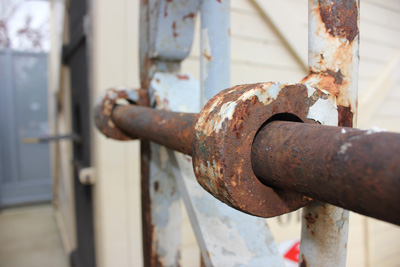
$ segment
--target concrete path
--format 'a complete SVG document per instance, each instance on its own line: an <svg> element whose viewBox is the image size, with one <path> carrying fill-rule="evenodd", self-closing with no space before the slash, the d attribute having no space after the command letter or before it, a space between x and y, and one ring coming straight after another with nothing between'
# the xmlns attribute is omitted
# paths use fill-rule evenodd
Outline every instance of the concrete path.
<svg viewBox="0 0 400 267"><path fill-rule="evenodd" d="M65 267L69 266L68 259L63 250L61 239L57 228L53 209L50 203L41 205L0 210L0 267Z"/></svg>

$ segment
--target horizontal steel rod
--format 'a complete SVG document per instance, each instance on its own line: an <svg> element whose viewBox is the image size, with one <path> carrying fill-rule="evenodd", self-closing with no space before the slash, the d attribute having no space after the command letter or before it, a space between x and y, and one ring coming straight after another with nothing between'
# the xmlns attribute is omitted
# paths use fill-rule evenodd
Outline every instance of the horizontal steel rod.
<svg viewBox="0 0 400 267"><path fill-rule="evenodd" d="M400 225L400 135L395 133L366 131L349 128L316 125L279 121L275 121L260 129L254 141L252 148L252 163L254 174L266 185L297 192L312 198L369 216Z"/></svg>
<svg viewBox="0 0 400 267"><path fill-rule="evenodd" d="M344 127L337 127L281 121L274 121L262 127L255 138L252 148L252 161L253 171L261 182L268 186L297 192L309 197L385 221L400 225L400 134L382 132L366 131ZM117 106L114 110L112 116L114 123L122 130L128 134L143 139L153 141L172 149L190 155L195 133L194 129L199 114L178 113L166 111L158 111L150 108L130 105L128 106Z"/></svg>
<svg viewBox="0 0 400 267"><path fill-rule="evenodd" d="M191 156L192 145L194 138L194 127L198 117L198 114L188 113L178 113L166 111L154 110L156 109L141 106L131 105L127 105L125 106L116 106L113 111L112 118L115 124L128 135L141 139L149 140L165 146L171 149L175 150Z"/></svg>

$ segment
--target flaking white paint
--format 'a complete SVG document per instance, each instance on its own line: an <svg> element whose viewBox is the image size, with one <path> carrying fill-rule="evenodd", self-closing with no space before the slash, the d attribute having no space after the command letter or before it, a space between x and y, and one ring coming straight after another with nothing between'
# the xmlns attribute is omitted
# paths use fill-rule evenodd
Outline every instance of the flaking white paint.
<svg viewBox="0 0 400 267"><path fill-rule="evenodd" d="M337 126L338 122L338 114L337 109L335 105L332 105L331 101L328 99L318 99L314 104L314 105L310 107L307 117L308 119L312 119L316 121L317 121L323 125Z"/></svg>

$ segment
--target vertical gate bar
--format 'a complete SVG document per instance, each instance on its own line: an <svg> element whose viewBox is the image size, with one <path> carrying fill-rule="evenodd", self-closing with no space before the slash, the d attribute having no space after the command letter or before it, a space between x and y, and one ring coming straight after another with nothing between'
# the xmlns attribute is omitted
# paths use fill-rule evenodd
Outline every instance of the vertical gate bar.
<svg viewBox="0 0 400 267"><path fill-rule="evenodd" d="M202 106L212 97L220 91L229 87L230 85L230 29L230 0L201 0L201 42L200 46L201 50L201 96Z"/></svg>
<svg viewBox="0 0 400 267"><path fill-rule="evenodd" d="M151 226L151 216L149 175L150 153L150 142L146 141L141 141L140 146L141 185L142 219L142 233L143 255L143 265L146 267L154 265L155 261L152 256L154 254L152 250L153 230ZM139 42L140 40L139 50L140 78L141 88L148 88L152 74L151 62L148 57L149 37L149 20L148 1L140 1L140 13Z"/></svg>
<svg viewBox="0 0 400 267"><path fill-rule="evenodd" d="M337 112L338 122L334 125L351 127L355 126L357 114L357 85L359 57L359 0L309 0L309 75L302 81L326 91L336 97ZM323 203L318 202L303 208L301 241L299 262L299 266L346 266L347 244L349 211Z"/></svg>
<svg viewBox="0 0 400 267"><path fill-rule="evenodd" d="M283 260L266 223L264 219L248 215L229 207L213 197L198 184L194 176L192 164L187 162L184 156L177 152L173 152L180 171L175 170L182 196L202 254L202 266L223 266L229 264L248 266L284 266ZM200 10L201 14L200 67L201 107L205 104L209 99L222 90L230 87L230 0L201 0Z"/></svg>
<svg viewBox="0 0 400 267"><path fill-rule="evenodd" d="M180 63L189 55L194 33L194 21L199 5L198 0L189 1L185 0L164 1L154 0L141 1L140 22L140 66L141 88L148 90L149 104L157 109L167 109L171 108L165 103L173 104L181 100L179 95L175 95L177 101L168 97L174 95L170 89L181 79L185 81L188 77L180 76L177 72L180 68ZM172 169L172 165L169 161L166 148L155 143L141 142L142 197L143 250L145 266L181 266L181 215L180 196ZM157 87L163 88L158 93L164 94L162 101L154 95ZM173 86L168 88L167 84Z"/></svg>

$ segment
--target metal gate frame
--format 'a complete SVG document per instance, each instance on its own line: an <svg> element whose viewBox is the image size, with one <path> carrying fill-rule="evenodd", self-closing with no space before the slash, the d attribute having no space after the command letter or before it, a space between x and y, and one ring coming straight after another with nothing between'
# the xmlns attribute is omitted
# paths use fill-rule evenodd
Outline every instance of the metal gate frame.
<svg viewBox="0 0 400 267"><path fill-rule="evenodd" d="M190 23L186 29L175 21L181 18L193 19L199 7L201 16L201 105L221 90L230 87L230 68L229 1L190 1L191 6L185 11L184 4L170 1L159 3L150 0L141 4L141 82L142 88L151 88L152 77L157 77L157 71L170 72L173 76L179 68L179 63L169 63L172 61L179 62L187 56L190 49L186 53L182 53L188 45L188 40L193 34L193 27ZM357 100L358 48L359 0L343 1L317 1L309 0L309 61L310 75L302 81L335 95L338 110L328 111L327 117L336 116L338 120L319 120L323 124L353 127L356 121ZM321 203L315 203L303 210L302 230L300 259L302 265L344 266L346 261L348 226L348 211ZM152 199L157 198L157 188L164 185L156 183L159 178L153 176L151 163L155 154L146 142L142 142L142 192L146 192L143 200L143 225L149 227L143 236L146 266L162 265L171 266L179 265L179 245L171 252L171 239L167 238L163 245L163 237L159 230L163 227L156 225L171 217L179 218L177 209L161 218L152 212L160 204ZM196 234L202 253L202 258L206 266L218 265L217 260L223 258L225 262L230 262L227 253L212 255L217 249L208 242L202 247L201 234ZM242 252L247 242L258 242L261 238L255 230L255 235L251 234L241 237L239 241L243 240ZM178 231L179 223L175 222L163 230L170 233L174 231L174 237L179 239ZM191 185L186 191L179 186L182 195L189 192L185 202L197 206L202 204L189 201ZM273 265L283 265L280 261L269 255L264 263L269 262ZM179 78L169 82L168 88L162 88L167 92L179 84ZM188 209L195 232L202 222L197 225L194 219L196 214ZM177 109L181 103L168 107L175 111L186 111ZM203 236L212 231L213 227L209 225ZM167 261L168 255L174 255L174 261ZM251 258L241 264L252 265ZM248 226L257 224L246 219ZM168 108L156 102L156 107ZM217 240L226 245L228 240ZM176 185L172 185L170 193L175 190ZM317 114L326 111L316 109ZM170 207L174 205L176 199L171 201ZM273 253L268 254L277 255L276 247ZM169 102L174 101L170 98L165 98ZM184 37L177 42L175 38ZM163 204L166 198L161 196ZM223 231L233 231L228 228ZM241 217L241 224L245 223ZM157 181L152 183L154 177ZM174 39L168 38L172 35Z"/></svg>
<svg viewBox="0 0 400 267"><path fill-rule="evenodd" d="M193 159L146 140L141 142L143 246L145 266L180 266L180 217L179 196L183 199L202 253L202 264L209 266L226 264L259 266L263 265L282 266L283 264L264 220L243 214L247 213L263 217L272 217L292 211L312 201L303 197L297 200L297 192L378 218L396 223L400 219L373 214L372 209L358 206L360 194L349 198L349 189L342 189L347 198L345 203L330 193L336 184L325 178L321 180L327 187L317 192L318 177L313 176L314 186L302 182L282 181L264 176L251 156L262 156L255 161L260 162L265 155L252 146L260 141L258 137L268 125L285 125L285 123L269 123L277 116L281 119L333 126L354 127L357 119L357 85L359 54L359 0L309 0L309 75L298 84L288 84L272 82L236 86L217 93L230 85L230 34L229 1L161 1L150 0L140 2L140 49L141 89L136 91L111 89L107 92L96 108L96 125L106 136L121 140L140 138L154 141L193 157ZM349 211L321 202L314 202L303 209L300 254L300 266L344 266L346 262ZM194 27L193 20L199 10L201 15L201 79L200 84L187 74L180 73L180 62L188 56L193 36ZM196 183L192 169L192 163L198 183L216 198L244 213L231 209L212 198ZM270 188L260 189L260 180L281 189L289 189L288 195ZM341 143L338 155L346 160L350 143ZM132 103L151 106L156 109L185 112L181 113L162 112L136 107ZM326 171L332 171L335 166L324 160ZM335 128L342 133L357 132L347 128ZM209 100L199 115L186 112L200 112L200 107ZM300 171L299 177L309 177L307 171ZM233 133L222 132L232 125ZM324 125L314 135L323 134ZM346 171L350 172L352 165L346 164ZM259 119L266 112L267 121ZM256 130L247 130L253 123ZM319 144L318 149L326 148Z"/></svg>

